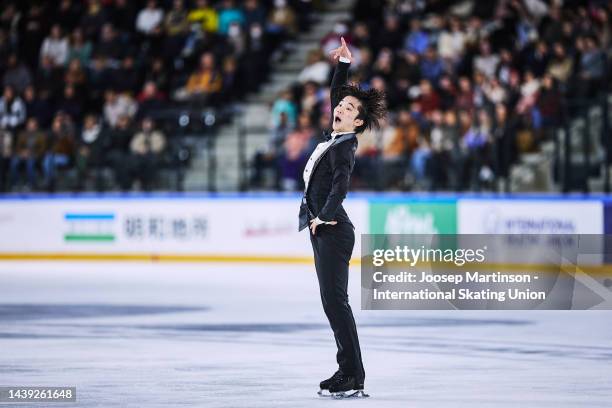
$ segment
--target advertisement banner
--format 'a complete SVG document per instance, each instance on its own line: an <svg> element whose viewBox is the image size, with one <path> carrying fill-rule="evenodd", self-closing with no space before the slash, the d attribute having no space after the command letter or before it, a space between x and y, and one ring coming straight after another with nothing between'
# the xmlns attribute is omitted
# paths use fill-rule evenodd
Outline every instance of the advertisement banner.
<svg viewBox="0 0 612 408"><path fill-rule="evenodd" d="M276 199L241 198L237 199L86 199L8 200L0 201L0 254L36 253L143 254L166 256L187 255L281 257L312 257L312 250L307 231L297 232L299 199L280 198ZM367 200L347 200L344 205L356 228L357 237L367 228ZM357 238L354 252L354 256L359 257L361 243Z"/></svg>
<svg viewBox="0 0 612 408"><path fill-rule="evenodd" d="M369 216L370 234L453 234L457 232L457 224L456 205L454 201L433 201L373 201L370 205Z"/></svg>
<svg viewBox="0 0 612 408"><path fill-rule="evenodd" d="M460 199L457 206L458 220L458 233L463 234L604 234L603 205L601 201L591 200L542 200L528 199L496 200Z"/></svg>

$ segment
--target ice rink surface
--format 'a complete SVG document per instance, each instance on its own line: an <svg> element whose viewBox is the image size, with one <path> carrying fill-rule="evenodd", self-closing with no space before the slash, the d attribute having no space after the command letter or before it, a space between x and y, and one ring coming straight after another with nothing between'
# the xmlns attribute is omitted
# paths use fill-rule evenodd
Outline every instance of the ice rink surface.
<svg viewBox="0 0 612 408"><path fill-rule="evenodd" d="M349 292L358 327L366 372L366 390L372 398L360 400L334 400L317 397L318 382L335 372L335 344L321 307L314 267L304 265L93 263L0 263L0 386L77 386L77 403L23 404L13 406L92 407L304 407L355 406L382 407L612 407L612 311L360 311L359 267L352 268Z"/></svg>

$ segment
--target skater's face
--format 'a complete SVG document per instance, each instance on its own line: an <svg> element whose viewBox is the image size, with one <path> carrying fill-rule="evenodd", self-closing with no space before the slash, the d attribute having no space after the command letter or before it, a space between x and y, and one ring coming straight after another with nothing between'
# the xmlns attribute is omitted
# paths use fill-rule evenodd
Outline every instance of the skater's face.
<svg viewBox="0 0 612 408"><path fill-rule="evenodd" d="M354 131L359 126L363 125L363 120L357 118L361 104L359 100L353 96L350 95L343 98L336 107L333 114L333 130L337 132L345 132Z"/></svg>

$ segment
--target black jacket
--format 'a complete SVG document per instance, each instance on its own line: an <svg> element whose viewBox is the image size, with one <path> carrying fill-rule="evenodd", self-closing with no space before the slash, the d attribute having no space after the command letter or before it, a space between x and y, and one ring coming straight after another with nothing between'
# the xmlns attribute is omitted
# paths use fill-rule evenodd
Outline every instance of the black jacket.
<svg viewBox="0 0 612 408"><path fill-rule="evenodd" d="M321 221L333 221L352 224L341 203L346 196L349 187L350 175L355 165L355 152L357 148L357 137L355 136L335 144L324 153L314 168L308 183L308 188L304 195L300 208L299 219L299 231L307 227L310 221L318 216ZM339 62L334 73L331 86L332 113L338 102L337 90L348 81L348 69L351 64Z"/></svg>

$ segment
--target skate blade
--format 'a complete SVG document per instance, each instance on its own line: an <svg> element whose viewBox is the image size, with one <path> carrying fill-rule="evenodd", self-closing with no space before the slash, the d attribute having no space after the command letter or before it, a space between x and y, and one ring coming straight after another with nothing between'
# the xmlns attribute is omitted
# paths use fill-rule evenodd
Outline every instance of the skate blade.
<svg viewBox="0 0 612 408"><path fill-rule="evenodd" d="M330 390L325 389L321 389L316 393L321 397L325 397L330 398L334 396L328 391Z"/></svg>
<svg viewBox="0 0 612 408"><path fill-rule="evenodd" d="M361 398L366 398L370 397L370 395L365 393L363 390L350 390L352 391L342 392L330 393L331 397L335 399Z"/></svg>

